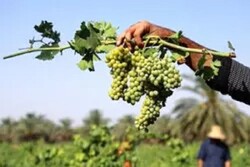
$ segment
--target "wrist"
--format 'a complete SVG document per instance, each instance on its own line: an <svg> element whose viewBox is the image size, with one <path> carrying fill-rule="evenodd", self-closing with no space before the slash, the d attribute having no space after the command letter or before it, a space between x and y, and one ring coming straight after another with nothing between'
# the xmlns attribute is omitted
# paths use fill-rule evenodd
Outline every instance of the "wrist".
<svg viewBox="0 0 250 167"><path fill-rule="evenodd" d="M186 59L186 65L187 65L194 71L196 71L198 68L198 64L200 59L203 55L204 54L196 53L191 53ZM207 48L185 37L181 37L180 41L180 45L185 46L183 47L198 49L207 49ZM213 56L208 54L205 57L206 60L204 64L204 67L210 67L211 61L212 63Z"/></svg>

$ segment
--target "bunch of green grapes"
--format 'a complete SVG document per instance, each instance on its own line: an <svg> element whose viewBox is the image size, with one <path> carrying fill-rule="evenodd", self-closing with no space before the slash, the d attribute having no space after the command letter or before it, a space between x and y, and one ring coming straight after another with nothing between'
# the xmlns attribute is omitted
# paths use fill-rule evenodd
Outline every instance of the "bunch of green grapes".
<svg viewBox="0 0 250 167"><path fill-rule="evenodd" d="M170 56L166 55L162 58L159 57L157 52L150 56L145 56L142 50L138 50L132 53L126 48L120 47L116 47L108 53L106 57L106 61L107 65L111 68L112 81L111 88L109 92L109 96L114 100L122 99L127 102L133 105L137 102L140 101L141 97L145 95L145 99L142 106L139 116L135 119L135 125L138 129L147 131L148 126L154 123L160 115L160 109L165 106L166 99L173 94L173 89L179 87L181 84L181 77L179 72Z"/></svg>
<svg viewBox="0 0 250 167"><path fill-rule="evenodd" d="M106 56L106 62L109 68L111 68L111 74L113 79L109 93L109 95L113 100L117 100L123 97L124 95L124 90L127 89L128 75L129 69L130 55L129 50L121 47L117 47L110 51Z"/></svg>

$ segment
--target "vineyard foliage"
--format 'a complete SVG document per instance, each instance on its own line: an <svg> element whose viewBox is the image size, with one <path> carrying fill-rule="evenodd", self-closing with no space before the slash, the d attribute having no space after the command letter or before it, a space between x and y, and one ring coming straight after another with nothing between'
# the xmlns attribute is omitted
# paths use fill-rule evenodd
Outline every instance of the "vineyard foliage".
<svg viewBox="0 0 250 167"><path fill-rule="evenodd" d="M127 165L126 167L142 167L146 166L151 167L159 166L164 167L190 167L196 165L196 156L200 143L184 143L182 140L166 136L160 140L162 140L161 144L148 144L147 139L152 139L152 136L145 134L138 135L138 133L134 134L127 130L126 137L121 141L115 140L112 136L109 129L106 127L99 127L93 126L90 133L89 137L84 138L77 134L71 142L54 144L46 144L42 141L30 142L19 144L0 143L0 150L1 155L0 160L0 167L21 167L25 166L34 167L100 167L119 167ZM240 144L232 147L231 151L233 156L232 162L235 167L249 166L250 162L249 158L250 154L249 144Z"/></svg>
<svg viewBox="0 0 250 167"><path fill-rule="evenodd" d="M129 162L131 165L136 163L137 160L134 154L134 149L135 143L134 138L128 137L123 141L118 141L111 135L110 130L106 127L102 127L92 126L88 137L84 138L79 135L75 135L71 143L67 144L61 144L53 146L47 145L40 147L39 142L35 143L24 143L20 145L13 145L13 149L18 152L22 152L22 154L16 154L22 157L10 161L6 159L9 155L8 151L12 150L4 148L9 146L5 144L0 145L2 146L5 151L3 151L0 161L0 166L3 167L13 166L18 167L24 166L49 167L47 166L56 167L83 167L118 167L122 166L125 162Z"/></svg>

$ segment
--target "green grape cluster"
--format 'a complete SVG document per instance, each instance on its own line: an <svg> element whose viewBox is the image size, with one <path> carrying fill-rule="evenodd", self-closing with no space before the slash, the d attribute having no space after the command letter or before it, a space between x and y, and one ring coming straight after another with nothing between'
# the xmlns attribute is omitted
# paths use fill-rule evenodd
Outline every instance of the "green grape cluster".
<svg viewBox="0 0 250 167"><path fill-rule="evenodd" d="M128 76L129 68L128 70L129 57L130 57L128 49L124 49L120 47L112 50L109 53L106 57L106 62L109 68L110 67L111 68L111 72L113 80L111 86L111 88L109 92L109 96L114 100L117 100L123 97L124 90L127 89Z"/></svg>
<svg viewBox="0 0 250 167"><path fill-rule="evenodd" d="M111 88L109 92L109 96L114 100L122 99L127 102L133 105L137 102L140 101L141 97L145 95L145 99L142 106L139 116L135 119L135 125L138 129L147 131L148 126L154 123L160 115L160 109L165 106L166 99L173 94L173 89L179 87L181 84L182 79L179 72L170 56L166 55L162 58L159 58L159 53L157 52L149 56L143 54L143 50L137 50L132 53L126 48L121 47L117 47L112 50L106 55L106 62L109 68L111 68L112 81Z"/></svg>

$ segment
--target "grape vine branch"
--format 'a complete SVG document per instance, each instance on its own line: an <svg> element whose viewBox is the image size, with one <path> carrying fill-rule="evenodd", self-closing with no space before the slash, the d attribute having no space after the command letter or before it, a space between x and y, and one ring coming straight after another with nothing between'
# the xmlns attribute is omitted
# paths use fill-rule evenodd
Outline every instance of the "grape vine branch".
<svg viewBox="0 0 250 167"><path fill-rule="evenodd" d="M17 52L4 57L3 58L3 59L7 59L22 55L34 52L45 51L57 51L61 52L67 49L71 49L70 45L65 45L67 46L50 47L44 48L28 48L22 51ZM159 45L163 45L165 46L173 49L177 49L181 51L192 53L204 53L204 50L200 49L189 48L177 45L166 41L162 39L161 38L158 42ZM207 53L214 55L226 57L235 57L235 56L234 52L219 52L210 50L206 50ZM105 45L111 45L109 44L115 45L117 41L113 40L114 41L108 40L110 41L102 41L101 43ZM151 41L150 44L153 44L157 41L155 40L156 41ZM150 37L153 38L159 38L157 37Z"/></svg>
<svg viewBox="0 0 250 167"><path fill-rule="evenodd" d="M203 55L198 62L198 70L194 73L208 81L218 74L221 62L217 60L212 61L209 68L205 68L204 65L207 55L211 55L222 56L230 58L235 57L233 45L229 42L228 45L232 52L221 52L205 49L199 49L183 47L179 42L182 35L181 31L163 39L157 36L147 36L143 39L145 46L142 48L135 47L135 51L131 51L127 48L123 46L116 47L117 28L113 27L111 23L103 22L82 22L79 30L76 31L73 39L64 46L59 45L60 41L60 33L54 30L52 22L42 21L40 25L35 25L34 28L41 35L41 39L29 39L30 47L16 53L3 57L6 59L35 52L40 52L35 58L42 60L52 60L58 53L62 54L64 50L71 49L76 53L82 57L77 65L82 70L94 71L94 61L101 60L100 54L106 53L105 62L110 69L110 73L113 79L109 93L112 100L117 100L121 99L133 105L139 101L145 95L145 99L142 106L140 114L135 120L135 124L138 129L147 131L149 125L153 124L160 115L160 109L165 106L167 98L172 95L174 89L180 87L182 79L178 69L175 66L176 61L179 64L185 63L185 59L192 53L199 53ZM127 42L134 43L131 41L124 41Z"/></svg>
<svg viewBox="0 0 250 167"><path fill-rule="evenodd" d="M89 34L93 33L93 28L95 32L96 31L103 32L97 36L89 36L92 38L97 38L103 35L105 37L100 41L100 45L111 45L115 46L116 42L115 40L116 38L116 30L118 30L109 23L103 22L89 22L87 27L84 22L82 22L81 29L81 30L76 31L75 40L77 36L77 32L81 32L86 39L88 37L84 34L90 33ZM74 49L71 47L72 42L69 42L69 45L62 46L56 45L42 45L41 47L37 48L33 48L33 44L36 42L40 42L45 43L41 40L30 40L31 45L32 46L21 51L11 54L7 56L3 57L3 59L7 59L35 52L43 52L43 51L48 53L51 52L61 52L61 53L65 50L70 49ZM149 37L151 39L149 43L147 44L154 44L163 45L171 50L172 49L173 49L185 52L194 53L204 53L204 50L202 49L187 48L160 38L155 36L149 36L143 41L147 41ZM53 30L53 24L50 22L44 21L43 20L39 26L38 25L34 26L35 30L40 33L41 33L42 38L48 38L54 40L54 44L58 44L60 41L60 34L56 31ZM209 50L205 50L206 53L219 56L230 57L235 57L235 56L234 52L220 52ZM175 34L176 35L173 35L177 38L181 37ZM231 47L231 43L229 42L229 43ZM90 31L85 31L88 30ZM109 36L110 38L107 37Z"/></svg>

